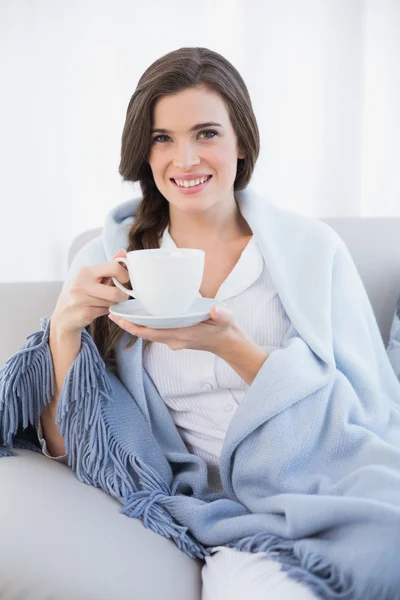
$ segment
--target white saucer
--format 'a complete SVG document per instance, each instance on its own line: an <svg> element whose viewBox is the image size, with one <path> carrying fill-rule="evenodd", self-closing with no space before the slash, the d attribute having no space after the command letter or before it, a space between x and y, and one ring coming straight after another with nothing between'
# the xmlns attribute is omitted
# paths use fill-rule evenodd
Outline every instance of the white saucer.
<svg viewBox="0 0 400 600"><path fill-rule="evenodd" d="M150 315L143 307L139 300L133 299L118 303L110 306L110 313L135 324L158 329L163 329L184 327L188 327L197 324L210 318L210 310L212 305L216 303L215 299L199 297L198 296L184 315L176 316L158 316Z"/></svg>

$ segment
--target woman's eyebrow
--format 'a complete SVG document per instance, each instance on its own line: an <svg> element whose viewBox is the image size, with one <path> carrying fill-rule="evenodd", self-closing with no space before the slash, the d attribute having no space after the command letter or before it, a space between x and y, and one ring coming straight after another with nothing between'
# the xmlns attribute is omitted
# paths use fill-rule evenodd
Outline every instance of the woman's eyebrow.
<svg viewBox="0 0 400 600"><path fill-rule="evenodd" d="M218 123L214 122L210 121L212 122L201 123L197 124L190 128L190 132L210 126L218 127L222 127L222 125ZM160 128L156 128L151 131L152 134L156 132L163 133L174 133L170 131L169 130Z"/></svg>

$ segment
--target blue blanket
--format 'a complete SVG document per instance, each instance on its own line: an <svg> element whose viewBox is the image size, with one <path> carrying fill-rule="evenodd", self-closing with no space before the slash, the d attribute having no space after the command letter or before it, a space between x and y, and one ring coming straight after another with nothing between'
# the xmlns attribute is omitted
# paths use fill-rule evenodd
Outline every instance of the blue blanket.
<svg viewBox="0 0 400 600"><path fill-rule="evenodd" d="M145 526L173 540L188 556L203 558L213 546L224 545L252 552L264 552L278 562L291 578L304 582L321 599L384 600L400 599L400 385L387 355L368 297L345 244L327 224L277 207L248 188L236 195L240 209L250 226L271 273L277 291L292 324L282 347L273 351L260 370L228 427L220 459L222 493L210 493L207 488L207 469L204 460L188 452L159 393L142 366L142 340L125 350L128 334L124 334L117 353L118 376L107 370L90 335L83 329L81 351L68 372L59 400L57 419L71 466L80 481L97 486L120 501L124 515L142 519ZM51 320L43 316L39 330L28 337L25 345L7 361L0 378L0 455L13 455L18 427L33 424L54 392L54 377L48 341ZM121 203L108 215L102 235L84 248L73 262L66 285L82 265L109 260L120 247L127 247L127 234L140 200Z"/></svg>
<svg viewBox="0 0 400 600"><path fill-rule="evenodd" d="M400 295L399 295L389 334L389 340L387 350L388 355L397 377L400 381Z"/></svg>

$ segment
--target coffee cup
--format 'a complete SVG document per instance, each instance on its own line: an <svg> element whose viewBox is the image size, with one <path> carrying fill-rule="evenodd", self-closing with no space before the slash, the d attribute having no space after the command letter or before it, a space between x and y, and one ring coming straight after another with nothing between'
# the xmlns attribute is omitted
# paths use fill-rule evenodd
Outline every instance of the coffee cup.
<svg viewBox="0 0 400 600"><path fill-rule="evenodd" d="M128 270L132 290L128 289L112 277L115 285L125 293L139 300L149 314L157 316L178 316L186 313L198 294L203 276L205 259L205 252L199 249L179 248L169 250L159 248L155 249L139 250L128 251L126 257L118 257L113 260L125 264Z"/></svg>

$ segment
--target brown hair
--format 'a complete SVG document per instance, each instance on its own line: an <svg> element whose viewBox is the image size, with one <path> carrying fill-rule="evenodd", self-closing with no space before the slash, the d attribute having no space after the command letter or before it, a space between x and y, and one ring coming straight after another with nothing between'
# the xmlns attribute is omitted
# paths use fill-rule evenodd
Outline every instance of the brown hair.
<svg viewBox="0 0 400 600"><path fill-rule="evenodd" d="M147 158L151 148L151 133L154 105L159 98L179 92L189 88L205 88L219 93L226 105L237 139L239 151L244 152L245 158L238 159L236 176L234 183L234 191L244 189L250 181L259 152L260 144L258 127L247 88L240 74L230 62L221 55L206 48L196 47L184 47L169 53L161 57L148 67L141 77L127 108L126 118L122 134L119 173L125 181L140 182L142 198L138 206L136 216L128 234L128 251L142 249L159 248L162 235L169 222L169 204L156 186ZM105 316L96 319L87 327L103 359L109 368L116 371L115 349L124 331ZM126 347L132 346L138 338L133 335Z"/></svg>

